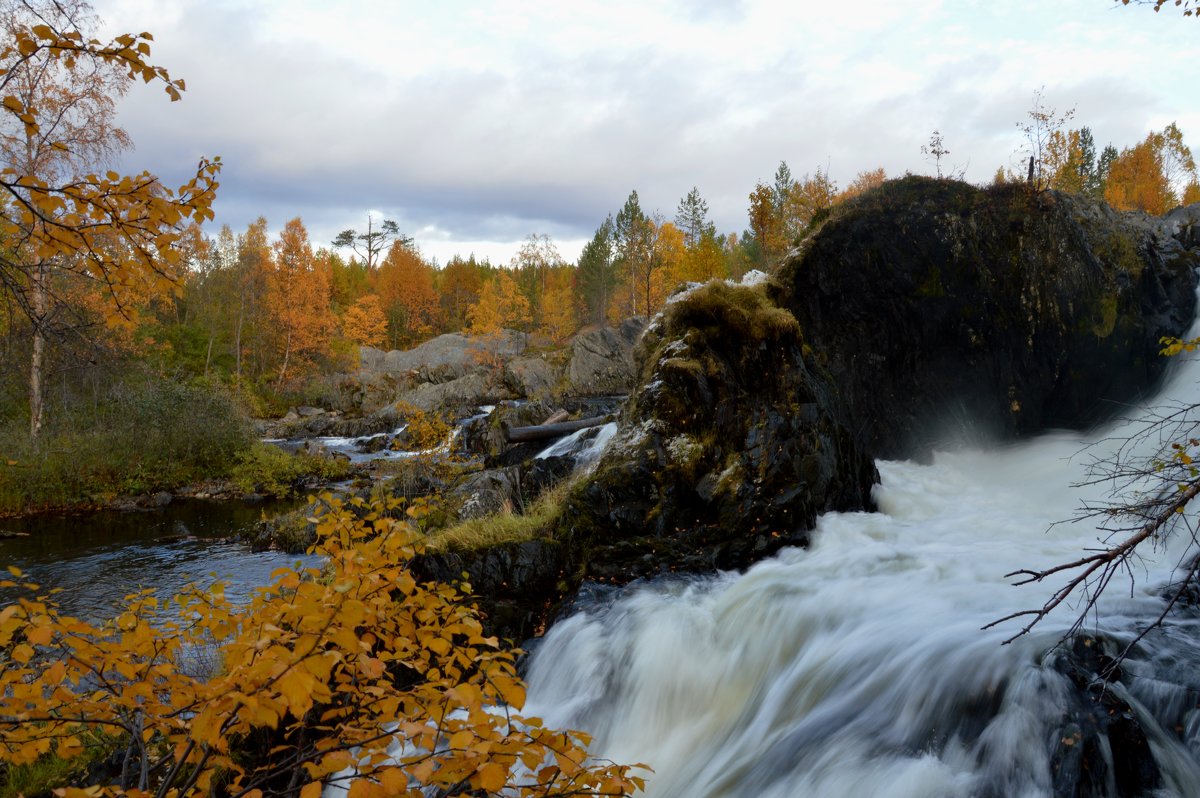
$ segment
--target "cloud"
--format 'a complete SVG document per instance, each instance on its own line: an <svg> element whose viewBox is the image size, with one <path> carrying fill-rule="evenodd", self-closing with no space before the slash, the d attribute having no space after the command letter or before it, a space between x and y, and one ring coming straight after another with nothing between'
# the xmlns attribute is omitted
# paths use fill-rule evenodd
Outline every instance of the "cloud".
<svg viewBox="0 0 1200 798"><path fill-rule="evenodd" d="M158 90L136 89L122 105L122 120L139 147L125 162L180 180L201 154L220 154L225 162L217 219L239 228L262 213L276 225L302 215L316 240L327 240L374 208L444 251L458 243L516 247L532 231L581 242L636 188L645 207L671 218L679 199L695 185L706 199L719 230L741 231L749 192L785 159L797 175L827 167L843 186L864 169L931 171L919 150L936 127L970 180L986 180L1020 145L1017 127L1039 85L1059 108L1077 107L1076 122L1091 125L1099 142L1131 143L1174 118L1194 140L1200 127L1184 87L1191 62L1191 26L1126 9L1126 14L1099 12L1092 1L898 4L889 0L863 0L855 4L620 0L510 5L285 2L97 0L97 8L113 30L148 29L156 34L155 59L189 81L184 102L170 105Z"/></svg>

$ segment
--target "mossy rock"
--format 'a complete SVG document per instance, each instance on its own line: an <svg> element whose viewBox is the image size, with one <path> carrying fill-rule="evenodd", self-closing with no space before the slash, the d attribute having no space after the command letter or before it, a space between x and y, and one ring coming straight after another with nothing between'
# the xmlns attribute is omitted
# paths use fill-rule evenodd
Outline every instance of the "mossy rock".
<svg viewBox="0 0 1200 798"><path fill-rule="evenodd" d="M1019 185L980 189L960 182L911 177L889 182L835 209L821 228L776 274L789 296L782 301L804 328L806 340L833 375L861 445L882 457L926 457L932 449L971 434L1001 437L1022 436L1052 427L1082 428L1095 424L1154 385L1166 364L1157 354L1161 336L1182 334L1194 315L1195 272L1200 253L1162 231L1162 225L1140 214L1118 214L1099 202L1055 192L1032 192Z"/></svg>
<svg viewBox="0 0 1200 798"><path fill-rule="evenodd" d="M870 506L870 490L877 477L872 460L854 449L849 432L840 421L823 373L804 356L804 337L793 315L775 301L784 293L770 281L751 287L714 281L675 298L649 326L637 349L640 382L621 416L618 433L588 479L577 485L567 500L557 537L570 542L580 552L578 577L614 582L674 570L697 571L743 567L785 545L803 545L817 515L828 510L861 509Z"/></svg>

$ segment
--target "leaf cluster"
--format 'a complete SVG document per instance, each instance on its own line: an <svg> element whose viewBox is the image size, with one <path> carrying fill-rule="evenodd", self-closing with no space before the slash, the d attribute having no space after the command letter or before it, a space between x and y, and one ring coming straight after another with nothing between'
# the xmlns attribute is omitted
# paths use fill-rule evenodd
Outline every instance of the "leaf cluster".
<svg viewBox="0 0 1200 798"><path fill-rule="evenodd" d="M519 716L525 690L515 671L514 654L483 634L478 616L459 589L443 584L419 584L406 565L422 548L422 535L391 506L326 498L329 511L317 520L318 542L313 549L327 559L325 571L284 569L244 607L232 606L219 584L207 591L193 590L163 602L147 590L130 595L122 613L106 624L93 624L60 614L51 596L23 598L0 611L0 763L17 766L51 756L69 760L86 755L90 740L119 741L120 774L110 783L62 785L61 798L129 795L162 798L220 793L238 798L280 794L316 798L327 785L344 785L350 797L442 795L621 796L641 788L643 781L631 767L595 762L585 754L586 734L546 729L539 719ZM217 673L198 674L189 665L200 654L217 664Z"/></svg>
<svg viewBox="0 0 1200 798"><path fill-rule="evenodd" d="M114 299L113 313L122 313L130 287L148 285L153 292L170 294L177 291L181 257L175 246L183 236L184 223L211 219L221 159L201 159L194 177L175 189L166 188L153 174L121 175L115 172L91 173L61 181L51 181L9 165L0 171L0 235L8 244L0 261L0 285L23 304L30 264L50 262L100 282ZM151 34L121 34L108 43L86 38L78 31L59 27L47 16L41 24L13 26L10 41L0 51L0 111L32 140L40 134L42 110L16 95L15 84L28 65L43 62L74 70L86 64L119 68L129 81L160 82L171 99L177 101L185 87L183 80L171 78L164 68L149 63ZM49 141L48 148L69 152L69 142ZM37 311L30 314L39 323Z"/></svg>

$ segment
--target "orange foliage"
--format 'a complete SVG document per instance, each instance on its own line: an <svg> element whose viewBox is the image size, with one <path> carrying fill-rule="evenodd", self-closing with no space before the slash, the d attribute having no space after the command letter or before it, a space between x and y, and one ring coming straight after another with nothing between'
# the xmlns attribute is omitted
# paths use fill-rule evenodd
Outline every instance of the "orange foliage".
<svg viewBox="0 0 1200 798"><path fill-rule="evenodd" d="M382 263L372 276L371 282L382 303L383 309L388 321L390 342L396 348L416 342L435 328L439 310L439 298L434 289L434 269L422 259L417 251L405 243L395 242Z"/></svg>
<svg viewBox="0 0 1200 798"><path fill-rule="evenodd" d="M574 271L568 268L552 269L547 279L547 286L542 297L542 316L539 330L558 343L564 341L578 329L578 317L575 304Z"/></svg>
<svg viewBox="0 0 1200 798"><path fill-rule="evenodd" d="M528 299L521 291L516 281L508 271L502 269L489 281L483 285L478 300L468 311L468 317L471 323L469 330L472 335L485 335L494 334L505 328L514 329L528 329L532 322L530 305Z"/></svg>
<svg viewBox="0 0 1200 798"><path fill-rule="evenodd" d="M367 294L355 301L342 317L343 336L361 346L380 347L385 344L387 336L387 322L379 297L374 294Z"/></svg>
<svg viewBox="0 0 1200 798"><path fill-rule="evenodd" d="M111 796L191 798L213 794L318 798L326 784L348 785L353 798L447 794L534 796L625 796L644 784L630 767L595 763L586 756L587 735L544 728L539 720L517 715L526 697L511 654L483 632L475 610L453 586L419 583L406 564L422 550L424 538L396 499L372 505L325 496L315 551L327 560L323 569L280 569L244 608L232 605L220 584L160 601L148 590L131 595L123 612L110 623L96 625L62 615L51 599L31 592L0 612L0 762L19 766L49 754L68 760L82 756L88 745L106 746L101 755L125 761L117 784L103 774L57 793L64 798ZM200 678L186 666L200 652L210 652L220 671Z"/></svg>
<svg viewBox="0 0 1200 798"><path fill-rule="evenodd" d="M330 334L334 326L330 305L330 283L328 271L317 267L306 230L298 217L287 222L274 247L275 257L266 280L266 306L274 327L276 352L280 359L278 382L282 384L293 361L308 363L315 354L327 351Z"/></svg>
<svg viewBox="0 0 1200 798"><path fill-rule="evenodd" d="M1132 148L1126 148L1111 165L1107 176L1104 195L1107 202L1115 208L1121 210L1140 210L1157 215L1168 211L1174 204L1169 184L1162 168L1162 163L1156 152L1152 139L1148 139Z"/></svg>
<svg viewBox="0 0 1200 798"><path fill-rule="evenodd" d="M876 188L883 184L887 178L884 168L880 167L875 169L859 172L853 181L841 192L836 197L836 202L843 202L860 195L871 189Z"/></svg>

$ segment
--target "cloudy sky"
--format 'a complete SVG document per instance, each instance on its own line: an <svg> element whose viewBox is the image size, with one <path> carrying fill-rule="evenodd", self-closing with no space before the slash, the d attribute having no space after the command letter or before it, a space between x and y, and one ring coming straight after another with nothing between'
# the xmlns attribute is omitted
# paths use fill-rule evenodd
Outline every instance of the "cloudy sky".
<svg viewBox="0 0 1200 798"><path fill-rule="evenodd" d="M1200 94L1195 83L1200 21L1101 0L570 0L520 2L317 0L92 0L107 33L149 31L155 35L154 61L188 82L183 101L171 104L159 88L137 87L122 101L121 120L137 146L122 163L126 170L148 169L178 184L201 155L220 155L224 163L215 220L238 231L262 214L276 231L291 217L302 216L316 244L327 244L342 228L364 228L367 211L395 220L426 254L439 260L472 252L505 264L529 233L548 233L571 260L600 223L636 188L644 208L672 218L681 197L697 186L720 232L744 230L749 192L785 159L796 176L822 168L844 187L859 171L883 166L889 175L934 170L920 151L935 128L944 136L949 164L974 182L988 181L1000 165L1014 164L1022 141L1018 128L1040 87L1050 106L1075 109L1075 126L1090 125L1099 144L1129 145L1174 120L1200 153Z"/></svg>

